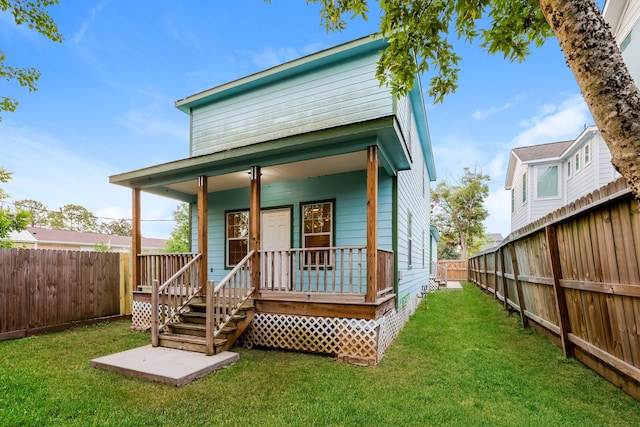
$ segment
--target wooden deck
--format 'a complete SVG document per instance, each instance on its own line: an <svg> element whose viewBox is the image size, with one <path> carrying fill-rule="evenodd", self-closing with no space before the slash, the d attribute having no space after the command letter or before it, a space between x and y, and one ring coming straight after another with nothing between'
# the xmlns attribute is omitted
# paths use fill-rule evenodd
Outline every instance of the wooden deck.
<svg viewBox="0 0 640 427"><path fill-rule="evenodd" d="M337 317L376 320L395 307L395 295L391 294L379 298L373 303L364 302L364 295L324 294L307 294L263 291L254 298L257 313L284 314L306 316ZM133 291L133 297L134 301L145 303L151 303L151 292Z"/></svg>
<svg viewBox="0 0 640 427"><path fill-rule="evenodd" d="M365 295L349 295L333 293L311 293L307 294L296 292L279 292L261 291L255 299L256 313L282 314L308 316L352 318L371 320L379 319L386 313L394 308L396 299L394 294L389 294L379 298L374 302L365 302Z"/></svg>

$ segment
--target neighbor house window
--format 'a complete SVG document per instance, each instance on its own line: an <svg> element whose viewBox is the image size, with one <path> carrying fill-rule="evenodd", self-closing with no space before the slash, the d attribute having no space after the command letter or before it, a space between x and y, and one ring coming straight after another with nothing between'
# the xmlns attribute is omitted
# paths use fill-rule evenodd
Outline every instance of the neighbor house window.
<svg viewBox="0 0 640 427"><path fill-rule="evenodd" d="M247 255L249 246L249 211L234 211L225 213L226 219L225 237L226 243L226 267L231 268L237 264Z"/></svg>
<svg viewBox="0 0 640 427"><path fill-rule="evenodd" d="M537 168L537 198L558 197L558 165L552 166L541 166Z"/></svg>
<svg viewBox="0 0 640 427"><path fill-rule="evenodd" d="M527 178L526 171L522 176L522 200L523 204L526 203L527 199Z"/></svg>
<svg viewBox="0 0 640 427"><path fill-rule="evenodd" d="M511 213L514 213L515 209L515 191L512 187L511 192Z"/></svg>
<svg viewBox="0 0 640 427"><path fill-rule="evenodd" d="M579 171L580 167L580 153L577 153L574 158L575 166L575 170L578 171Z"/></svg>
<svg viewBox="0 0 640 427"><path fill-rule="evenodd" d="M586 165L590 162L591 158L590 147L590 143L584 146L584 164Z"/></svg>
<svg viewBox="0 0 640 427"><path fill-rule="evenodd" d="M302 228L302 248L329 248L333 246L334 216L334 202L324 202L301 204ZM326 266L332 264L328 250L314 250L305 252L304 266Z"/></svg>
<svg viewBox="0 0 640 427"><path fill-rule="evenodd" d="M569 178L572 174L572 164L570 160L567 163L567 175Z"/></svg>

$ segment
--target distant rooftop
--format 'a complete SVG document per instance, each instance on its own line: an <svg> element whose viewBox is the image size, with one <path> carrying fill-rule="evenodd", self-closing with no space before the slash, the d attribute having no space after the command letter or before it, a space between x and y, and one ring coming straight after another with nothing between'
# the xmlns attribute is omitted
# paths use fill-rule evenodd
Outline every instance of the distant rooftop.
<svg viewBox="0 0 640 427"><path fill-rule="evenodd" d="M61 245L80 246L92 246L98 244L104 244L114 248L130 248L132 240L130 236L121 236L98 233L51 229L38 227L28 227L27 230L17 233L12 233L9 238L16 243ZM157 250L164 249L166 245L166 239L150 238L143 238L141 244L143 250Z"/></svg>
<svg viewBox="0 0 640 427"><path fill-rule="evenodd" d="M515 148L513 149L513 153L523 162L542 159L559 157L573 144L574 140L569 140L567 141L555 142L530 146Z"/></svg>

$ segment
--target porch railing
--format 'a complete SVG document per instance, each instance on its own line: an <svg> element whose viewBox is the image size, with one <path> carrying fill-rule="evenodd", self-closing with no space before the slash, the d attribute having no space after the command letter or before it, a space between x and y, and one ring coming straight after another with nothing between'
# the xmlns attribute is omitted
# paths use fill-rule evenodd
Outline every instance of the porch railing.
<svg viewBox="0 0 640 427"><path fill-rule="evenodd" d="M207 354L210 355L214 354L214 340L233 318L243 305L251 296L255 289L252 285L251 280L251 274L252 258L258 254L254 251L250 251L219 284L214 287L214 283L211 281L207 283L206 310L206 340Z"/></svg>
<svg viewBox="0 0 640 427"><path fill-rule="evenodd" d="M331 293L357 295L366 295L366 247L362 246L352 247L304 248L295 248L284 250L260 250L261 257L260 264L261 269L260 290L315 294ZM393 264L394 252L378 249L378 282L376 286L377 297L393 292L394 274Z"/></svg>
<svg viewBox="0 0 640 427"><path fill-rule="evenodd" d="M151 286L155 280L162 284L166 282L187 264L200 255L196 253L165 253L161 254L141 254L137 256L140 262L140 283L134 284L137 286ZM183 277L186 283L189 283L195 286L198 278L198 263L196 263L194 268L189 270L189 275Z"/></svg>
<svg viewBox="0 0 640 427"><path fill-rule="evenodd" d="M152 344L154 347L159 345L159 333L178 316L190 301L199 293L200 289L197 285L198 269L201 254L195 254L195 256L185 265L177 271L162 284L156 279L153 280L151 297L151 320Z"/></svg>
<svg viewBox="0 0 640 427"><path fill-rule="evenodd" d="M378 262L377 282L376 297L382 297L394 292L394 252L382 249L377 249Z"/></svg>

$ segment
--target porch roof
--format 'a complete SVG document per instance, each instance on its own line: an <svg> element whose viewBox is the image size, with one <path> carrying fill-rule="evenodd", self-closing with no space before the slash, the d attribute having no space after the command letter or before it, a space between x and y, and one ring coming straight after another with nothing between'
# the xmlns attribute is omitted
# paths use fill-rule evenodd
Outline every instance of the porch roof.
<svg viewBox="0 0 640 427"><path fill-rule="evenodd" d="M109 182L131 188L139 188L143 191L187 202L195 202L198 189L197 182L198 176L207 176L209 192L246 187L249 183L248 170L253 166L261 166L264 183L318 176L366 169L366 146L378 145L381 165L390 176L410 168L410 156L401 140L399 125L393 115L377 119L260 143L205 155L186 158L141 169L110 176Z"/></svg>

